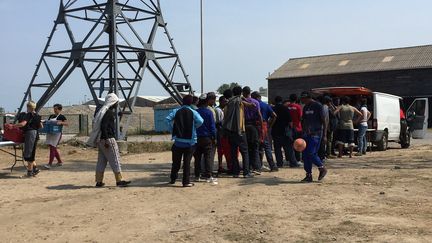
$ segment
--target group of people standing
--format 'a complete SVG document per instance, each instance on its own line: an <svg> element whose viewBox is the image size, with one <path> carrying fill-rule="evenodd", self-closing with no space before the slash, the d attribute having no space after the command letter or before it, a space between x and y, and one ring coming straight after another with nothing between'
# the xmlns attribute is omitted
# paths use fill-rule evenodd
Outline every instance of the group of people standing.
<svg viewBox="0 0 432 243"><path fill-rule="evenodd" d="M205 181L214 185L219 184L216 175L225 173L237 178L242 174L244 178L251 178L260 174L265 167L263 163L265 156L270 172L277 171L285 166L294 167L304 166L306 175L302 182L313 182L312 170L314 163L318 168L319 174L317 180L322 180L328 172L323 162L334 154L334 144L339 150L338 158L343 155L346 143L349 149L348 154L352 156L354 144L354 124L358 124L358 156L365 154L367 146L365 136L371 114L367 109L367 99L361 99L361 105L359 109L352 106L348 97L343 97L335 102L328 95L315 100L309 92L302 92L300 97L292 93L287 101L279 96L275 97L273 106L261 101L261 95L247 87L237 86L225 91L219 99L219 105L216 106L217 95L212 92L196 97L189 95L183 96L183 105L171 113L166 119L171 129L174 142L172 149L172 168L169 183L175 184L183 161L183 187L190 187L194 185L190 180L190 165L193 157L195 182ZM117 186L126 186L132 182L123 179L122 175L119 150L115 137L116 133L115 116L119 100L115 94L111 93L106 96L104 104L95 115L92 130L87 145L99 148L98 161L96 167L96 187L103 187L104 172L108 162L113 170ZM27 112L19 114L17 126L24 130L25 137L24 152L24 160L28 162L28 176L33 176L39 173L35 160L36 144L39 138L38 130L44 126L41 118L35 111L37 105L33 102L27 102ZM45 168L50 169L55 158L59 167L63 164L57 147L61 139L61 133L56 134L48 134L46 142L50 149L49 161ZM59 103L53 106L54 112L48 120L60 126L68 125L66 117L61 114L62 107ZM294 141L299 138L303 138L307 146L301 154L293 149ZM214 161L217 153L218 163L217 173L214 173ZM226 169L223 165L223 157L226 161ZM276 156L273 160L273 148ZM242 159L241 166L239 159L240 155Z"/></svg>
<svg viewBox="0 0 432 243"><path fill-rule="evenodd" d="M297 167L302 166L301 159L303 159L306 176L304 182L312 182L312 165L315 164L319 170L318 180L322 180L328 172L318 155L321 141L326 139L325 133L327 124L324 112L323 106L312 98L308 92L302 93L300 99L305 106L303 108L297 103L298 99L297 95L291 95L290 100L285 102L280 96L276 97L273 106L263 102L258 92L252 92L249 87L237 86L225 91L219 99L219 106L216 106L216 95L212 92L196 97L189 95L184 96L182 106L171 113L166 119L171 128L174 142L172 149L172 157L173 161L170 184L175 184L183 159L183 178L182 183L184 187L190 187L194 185L190 180L190 166L192 158L194 159L195 182L205 181L214 184L218 184L213 172L214 160L217 151L218 163L217 174L226 173L236 178L240 177L241 171L244 178L251 178L260 174L264 167L263 160L265 156L271 172L277 171L286 165L290 167ZM294 151L293 144L296 138L302 138L306 140L307 146L302 156ZM223 157L225 157L227 167L222 166ZM275 152L276 162L273 158L273 147ZM239 159L240 155L242 159L241 167Z"/></svg>
<svg viewBox="0 0 432 243"><path fill-rule="evenodd" d="M337 97L333 99L328 96L319 97L319 99L323 105L325 119L328 125L326 132L328 140L321 143L319 154L321 159L333 158L337 155L340 159L346 152L351 159L355 145L355 134L354 130L356 126L358 130L357 137L357 152L354 156L361 156L366 154L367 146L368 146L366 136L368 126L368 122L371 116L371 112L368 109L367 98L358 97L357 100L356 105L352 106L351 98L346 96L342 97ZM338 153L336 154L335 148ZM346 151L345 148L349 148Z"/></svg>
<svg viewBox="0 0 432 243"><path fill-rule="evenodd" d="M119 149L115 137L116 133L115 118L115 114L119 101L118 97L115 94L111 93L107 95L104 103L96 113L93 123L93 128L87 143L89 146L98 147L99 151L95 177L96 183L96 187L104 187L104 172L108 162L114 173L116 181L116 185L121 187L126 186L131 182L123 179L122 175ZM23 158L27 163L27 177L34 177L40 172L35 161L35 157L37 148L37 143L39 139L39 130L49 123L58 126L67 126L68 122L65 116L61 114L63 107L59 103L53 106L53 114L49 116L47 120L42 120L41 116L36 111L36 103L29 101L26 105L27 111L19 114L17 118L18 122L15 126L21 129L24 134L24 145ZM63 162L57 147L61 140L62 136L61 132L52 133L48 132L46 136L46 143L49 147L50 152L48 163L44 165L45 169L52 169L54 159L57 159L56 166L62 166Z"/></svg>
<svg viewBox="0 0 432 243"><path fill-rule="evenodd" d="M15 126L21 129L24 134L24 143L23 160L27 162L27 176L32 177L38 174L40 171L35 161L35 157L37 148L37 143L39 139L39 129L43 128L44 122L41 117L36 111L36 103L29 101L26 105L26 112L19 113L17 119L18 122ZM63 163L59 152L57 148L61 139L61 133L49 133L46 137L46 143L49 147L50 151L48 164L44 165L45 169L50 169L54 160L57 159L57 166L62 166ZM53 107L53 114L49 116L48 121L59 126L66 126L68 125L66 117L61 114L62 108L62 104L55 104Z"/></svg>

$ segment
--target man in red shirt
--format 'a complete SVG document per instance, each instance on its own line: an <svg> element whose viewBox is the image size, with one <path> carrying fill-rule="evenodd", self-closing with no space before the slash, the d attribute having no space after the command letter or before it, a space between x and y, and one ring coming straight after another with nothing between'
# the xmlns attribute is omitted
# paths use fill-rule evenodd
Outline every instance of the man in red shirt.
<svg viewBox="0 0 432 243"><path fill-rule="evenodd" d="M300 138L302 134L302 127L301 122L303 114L302 113L302 109L301 105L297 103L298 101L298 96L295 94L291 94L289 98L289 102L286 103L286 104L288 108L289 109L293 124L294 130L295 130L294 139ZM296 151L295 150L295 154L297 161L301 161L301 153Z"/></svg>

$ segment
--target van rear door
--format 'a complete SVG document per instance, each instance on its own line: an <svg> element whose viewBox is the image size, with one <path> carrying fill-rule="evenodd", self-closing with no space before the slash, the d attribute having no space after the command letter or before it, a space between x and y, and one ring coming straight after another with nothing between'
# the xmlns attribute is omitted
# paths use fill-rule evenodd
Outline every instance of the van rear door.
<svg viewBox="0 0 432 243"><path fill-rule="evenodd" d="M410 106L407 111L406 115L407 117L408 123L412 132L412 137L416 139L422 139L426 136L428 125L429 112L428 107L429 107L428 102L428 98L418 98L414 100L414 101Z"/></svg>

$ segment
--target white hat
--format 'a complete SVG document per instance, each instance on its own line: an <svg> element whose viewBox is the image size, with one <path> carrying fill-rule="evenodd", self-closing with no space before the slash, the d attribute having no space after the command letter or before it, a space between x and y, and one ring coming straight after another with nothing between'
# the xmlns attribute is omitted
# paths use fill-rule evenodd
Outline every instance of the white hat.
<svg viewBox="0 0 432 243"><path fill-rule="evenodd" d="M202 100L206 100L207 99L207 95L208 94L204 93L200 95L199 99Z"/></svg>

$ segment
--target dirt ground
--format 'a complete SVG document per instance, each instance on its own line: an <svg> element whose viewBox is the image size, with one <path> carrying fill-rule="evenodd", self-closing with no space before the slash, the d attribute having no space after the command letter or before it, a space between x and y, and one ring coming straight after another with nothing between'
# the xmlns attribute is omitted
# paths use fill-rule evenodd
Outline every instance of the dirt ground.
<svg viewBox="0 0 432 243"><path fill-rule="evenodd" d="M392 149L385 152L373 152L364 157L337 159L328 161L329 174L323 183L302 184L298 182L305 175L302 169L284 169L276 173L265 173L253 179L219 178L219 186L200 183L191 188L167 185L170 163L170 153L140 154L123 156L124 175L134 183L128 188L116 188L112 172L107 168L106 178L107 188L94 189L94 172L96 152L66 146L61 149L66 162L64 166L40 173L36 178L29 179L23 178L24 170L21 164L13 173L9 172L11 158L0 154L0 242L211 242L432 242L432 145L418 145L408 150ZM48 150L38 150L38 162L42 165L48 155Z"/></svg>

